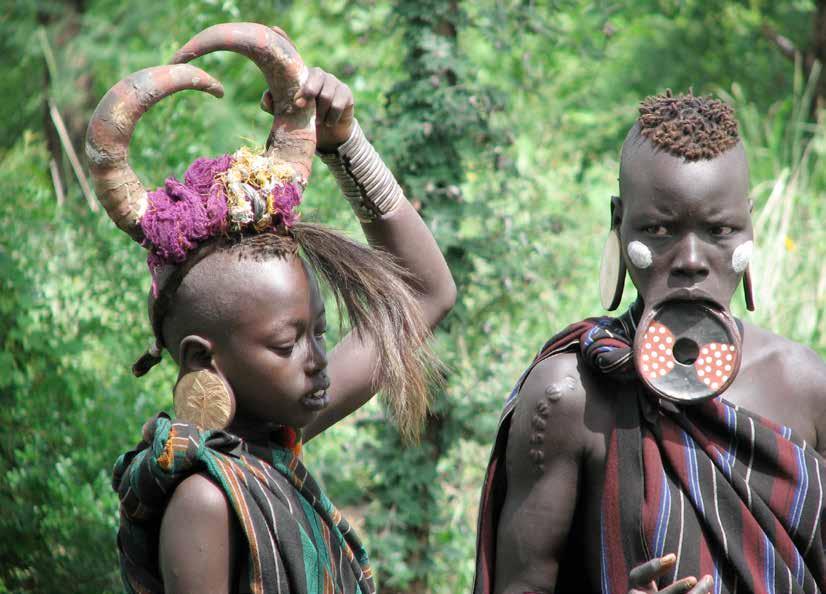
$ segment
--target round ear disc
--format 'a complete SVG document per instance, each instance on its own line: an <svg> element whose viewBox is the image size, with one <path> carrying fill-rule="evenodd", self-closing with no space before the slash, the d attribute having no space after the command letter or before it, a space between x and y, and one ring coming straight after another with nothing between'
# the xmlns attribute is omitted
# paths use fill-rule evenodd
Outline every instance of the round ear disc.
<svg viewBox="0 0 826 594"><path fill-rule="evenodd" d="M609 311L613 311L618 307L622 297L626 273L626 269L622 254L622 248L618 232L613 229L609 234L602 253L600 268L600 294L602 306Z"/></svg>

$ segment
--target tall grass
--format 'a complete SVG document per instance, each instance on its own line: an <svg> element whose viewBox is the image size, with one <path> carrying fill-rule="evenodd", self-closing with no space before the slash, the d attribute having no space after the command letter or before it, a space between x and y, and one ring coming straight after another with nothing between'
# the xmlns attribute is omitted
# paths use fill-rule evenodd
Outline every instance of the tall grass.
<svg viewBox="0 0 826 594"><path fill-rule="evenodd" d="M813 122L811 106L821 67L817 63L807 79L797 63L791 92L788 98L773 105L768 112L763 112L747 99L739 86L733 84L731 94L720 93L736 107L742 135L750 159L754 215L756 256L752 265L757 311L747 317L771 330L810 346L822 354L826 353L826 232L823 225L826 220L826 177L823 173L826 162L826 120L822 108Z"/></svg>

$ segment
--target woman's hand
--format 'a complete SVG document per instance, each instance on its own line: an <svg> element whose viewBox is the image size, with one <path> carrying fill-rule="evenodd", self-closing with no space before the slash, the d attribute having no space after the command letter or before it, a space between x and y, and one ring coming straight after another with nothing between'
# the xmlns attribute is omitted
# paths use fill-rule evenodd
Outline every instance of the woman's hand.
<svg viewBox="0 0 826 594"><path fill-rule="evenodd" d="M661 590L657 588L655 580L670 571L676 563L676 557L673 553L654 559L634 567L629 574L630 594L651 594L655 592L662 594L709 594L713 586L713 580L711 576L706 576L698 582L695 577L687 577L674 582Z"/></svg>
<svg viewBox="0 0 826 594"><path fill-rule="evenodd" d="M322 152L332 152L341 144L349 138L353 124L354 102L353 95L349 87L334 76L317 67L309 68L309 75L294 99L296 107L301 108L305 107L308 101L316 101L316 127L317 149ZM269 90L264 93L261 102L262 110L272 113L272 98Z"/></svg>

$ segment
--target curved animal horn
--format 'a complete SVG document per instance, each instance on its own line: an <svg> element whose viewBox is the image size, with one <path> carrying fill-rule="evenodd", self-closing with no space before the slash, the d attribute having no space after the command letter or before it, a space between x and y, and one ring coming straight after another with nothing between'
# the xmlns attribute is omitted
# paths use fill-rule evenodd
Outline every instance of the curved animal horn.
<svg viewBox="0 0 826 594"><path fill-rule="evenodd" d="M267 143L267 153L291 164L299 176L309 179L316 144L315 127L315 104L310 101L304 109L294 106L294 98L307 76L307 70L295 47L281 30L256 23L241 22L220 24L209 27L195 36L174 55L172 63L188 62L200 56L219 50L228 50L245 55L253 61L264 74L272 96L274 121Z"/></svg>
<svg viewBox="0 0 826 594"><path fill-rule="evenodd" d="M143 69L126 77L111 88L100 101L89 123L86 138L86 150L98 198L115 224L139 243L144 238L138 221L147 207L146 189L128 163L128 148L135 126L142 115L156 103L165 97L181 90L190 89L205 91L219 98L223 96L223 88L219 82L202 70L190 65L173 65Z"/></svg>

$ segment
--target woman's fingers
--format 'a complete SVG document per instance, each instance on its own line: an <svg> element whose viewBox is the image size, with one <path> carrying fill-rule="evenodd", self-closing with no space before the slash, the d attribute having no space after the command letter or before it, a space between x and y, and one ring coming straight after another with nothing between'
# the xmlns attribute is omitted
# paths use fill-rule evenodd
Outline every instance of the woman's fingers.
<svg viewBox="0 0 826 594"><path fill-rule="evenodd" d="M317 149L323 151L332 149L346 141L352 131L354 108L354 97L349 87L334 76L317 67L308 68L307 78L293 98L293 105L299 109L304 109L311 100L315 103L315 116ZM275 107L273 98L269 90L263 93L260 102L260 108L271 115Z"/></svg>
<svg viewBox="0 0 826 594"><path fill-rule="evenodd" d="M714 586L713 578L707 574L699 581L694 577L686 577L674 582L661 590L657 590L655 580L672 570L676 562L676 556L671 553L662 557L656 558L633 568L629 574L630 594L647 594L655 592L662 594L709 594Z"/></svg>
<svg viewBox="0 0 826 594"><path fill-rule="evenodd" d="M706 574L696 585L696 586L689 591L689 594L708 594L712 590L714 583L712 576Z"/></svg>
<svg viewBox="0 0 826 594"><path fill-rule="evenodd" d="M687 592L693 588L697 583L697 579L693 576L691 577L683 578L658 591L661 594L682 594Z"/></svg>
<svg viewBox="0 0 826 594"><path fill-rule="evenodd" d="M340 81L334 76L317 67L309 68L307 79L296 95L294 101L297 107L302 108L306 106L308 100L316 101L316 123L328 126L334 126L343 120L351 118L354 105L354 98L348 86ZM263 93L260 103L261 109L268 113L273 113L273 101L271 93L268 89Z"/></svg>
<svg viewBox="0 0 826 594"><path fill-rule="evenodd" d="M669 554L662 557L656 558L635 567L629 572L629 585L633 588L648 588L654 580L671 570L676 562L676 556L673 554Z"/></svg>

